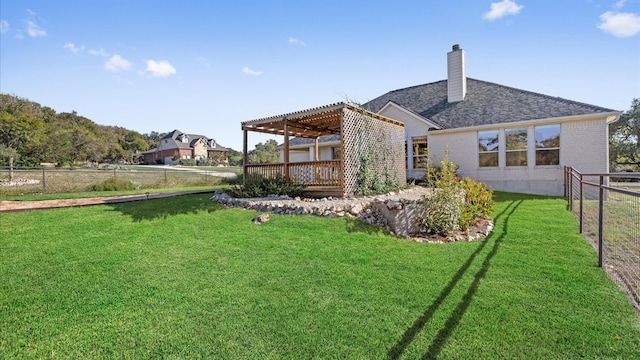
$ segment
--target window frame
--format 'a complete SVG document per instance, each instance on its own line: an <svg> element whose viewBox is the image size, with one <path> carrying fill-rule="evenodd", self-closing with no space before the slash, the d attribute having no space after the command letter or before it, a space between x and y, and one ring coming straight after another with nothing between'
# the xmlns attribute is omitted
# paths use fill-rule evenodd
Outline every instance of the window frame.
<svg viewBox="0 0 640 360"><path fill-rule="evenodd" d="M412 161L413 169L427 169L428 157L427 151L428 147L428 137L426 136L411 137L412 143L412 147L413 151L412 156ZM406 157L409 154L405 151ZM419 150L422 149L422 151Z"/></svg>
<svg viewBox="0 0 640 360"><path fill-rule="evenodd" d="M560 140L561 134L561 128L560 124L549 124L543 125L534 126L535 148L535 166L560 166L560 154L561 144ZM548 138L547 137L540 139L538 137L538 128L550 128L552 127L557 127L557 132L555 136ZM544 158L538 155L541 153L544 152L557 152L557 154L555 157L555 161L552 163L541 163L540 160ZM557 146L548 147L543 144L544 141L552 140L557 137Z"/></svg>
<svg viewBox="0 0 640 360"><path fill-rule="evenodd" d="M483 130L477 132L478 154L478 166L482 168L489 167L494 168L499 167L500 140L500 131L497 129L493 130ZM483 137L482 134L487 134L489 133L495 133L495 137L496 141L495 146L489 150L488 143L482 141L489 139L489 137ZM482 156L484 155L491 155L490 159L491 163L488 165L483 165L482 157L486 158L489 156ZM482 148L483 144L486 148L484 151Z"/></svg>
<svg viewBox="0 0 640 360"><path fill-rule="evenodd" d="M528 127L521 127L519 128L508 128L504 129L505 146L505 167L524 167L528 166ZM509 135L513 133L514 134L520 133L524 133L524 143L514 144L510 143L509 139ZM524 154L524 160L517 163L510 163L510 158L509 154ZM517 157L516 160L521 158L522 157Z"/></svg>

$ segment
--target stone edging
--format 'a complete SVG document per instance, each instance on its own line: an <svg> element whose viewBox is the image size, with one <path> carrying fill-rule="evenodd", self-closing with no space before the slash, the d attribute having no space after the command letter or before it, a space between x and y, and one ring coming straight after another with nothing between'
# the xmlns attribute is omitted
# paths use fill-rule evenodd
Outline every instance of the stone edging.
<svg viewBox="0 0 640 360"><path fill-rule="evenodd" d="M414 218L421 208L423 196L431 194L432 189L417 186L412 188L401 190L383 195L370 196L355 198L329 198L313 199L291 198L287 196L277 196L273 195L265 198L233 198L221 190L216 190L210 200L219 202L228 207L232 207L286 215L311 215L333 217L350 217L357 218L365 223L380 226L399 236L418 242L435 242L440 243L456 241L472 241L476 239L486 237L493 227L493 222L488 219L483 219L481 228L455 232L447 236L434 236L419 233Z"/></svg>

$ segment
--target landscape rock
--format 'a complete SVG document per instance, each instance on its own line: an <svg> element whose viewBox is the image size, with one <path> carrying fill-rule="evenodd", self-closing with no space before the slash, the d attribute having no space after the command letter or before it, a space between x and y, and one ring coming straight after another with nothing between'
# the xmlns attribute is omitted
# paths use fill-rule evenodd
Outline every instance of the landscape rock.
<svg viewBox="0 0 640 360"><path fill-rule="evenodd" d="M270 215L267 213L263 213L253 218L252 221L255 224L262 224L268 222L270 219Z"/></svg>
<svg viewBox="0 0 640 360"><path fill-rule="evenodd" d="M417 186L384 195L340 198L328 197L317 199L312 199L274 195L270 195L266 198L233 198L221 190L216 190L210 200L219 202L228 207L240 208L248 210L254 210L264 212L251 220L258 225L270 220L268 212L284 215L310 215L332 217L354 217L365 223L382 227L395 234L418 242L445 243L455 241L471 241L485 237L493 230L493 222L489 219L482 219L474 228L463 231L454 232L446 236L420 233L415 222L415 217L419 214L424 197L430 196L432 189L420 186Z"/></svg>

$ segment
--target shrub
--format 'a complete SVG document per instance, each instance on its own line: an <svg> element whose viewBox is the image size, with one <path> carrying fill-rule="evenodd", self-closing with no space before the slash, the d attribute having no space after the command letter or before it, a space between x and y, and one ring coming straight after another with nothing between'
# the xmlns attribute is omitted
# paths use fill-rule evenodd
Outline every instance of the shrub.
<svg viewBox="0 0 640 360"><path fill-rule="evenodd" d="M134 190L140 188L140 184L136 183L135 181L122 179L120 178L112 177L92 186L92 191L111 191Z"/></svg>
<svg viewBox="0 0 640 360"><path fill-rule="evenodd" d="M301 196L304 188L304 185L285 179L282 175L274 178L260 178L251 180L242 185L237 185L225 191L230 195L237 198L260 197L265 197L269 195L287 195L291 197L296 197Z"/></svg>
<svg viewBox="0 0 640 360"><path fill-rule="evenodd" d="M185 166L194 166L196 165L196 161L193 159L180 159L180 165Z"/></svg>
<svg viewBox="0 0 640 360"><path fill-rule="evenodd" d="M493 205L492 190L487 188L485 184L469 178L464 178L459 183L465 195L465 200L462 206L459 225L461 229L466 229L476 224L480 218L488 216Z"/></svg>
<svg viewBox="0 0 640 360"><path fill-rule="evenodd" d="M458 229L462 206L462 197L457 187L451 187L447 188L435 189L433 194L429 197L423 196L423 211L417 220L417 224L421 231L429 233L446 235L452 231Z"/></svg>
<svg viewBox="0 0 640 360"><path fill-rule="evenodd" d="M418 218L417 222L422 231L430 233L445 234L457 229L465 230L477 223L480 218L487 217L493 205L492 192L485 184L468 178L460 179L457 173L458 166L446 157L440 162L440 167L427 166L425 174L425 181L427 185L437 189L432 197L423 199L424 212Z"/></svg>
<svg viewBox="0 0 640 360"><path fill-rule="evenodd" d="M457 173L459 166L448 159L448 153L440 162L440 166L431 166L429 160L427 163L424 180L427 186L431 187L444 188L453 186L457 183L459 178Z"/></svg>
<svg viewBox="0 0 640 360"><path fill-rule="evenodd" d="M197 158L196 161L196 166L208 166L212 165L212 163L209 159L205 158Z"/></svg>

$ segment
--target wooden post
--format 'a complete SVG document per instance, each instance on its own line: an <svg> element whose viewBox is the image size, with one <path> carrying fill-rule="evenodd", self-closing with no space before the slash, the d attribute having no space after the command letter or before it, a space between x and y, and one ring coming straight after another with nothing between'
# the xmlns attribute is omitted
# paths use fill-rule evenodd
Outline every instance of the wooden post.
<svg viewBox="0 0 640 360"><path fill-rule="evenodd" d="M246 184L247 178L247 160L248 158L247 153L247 149L248 131L245 129L243 129L243 162L242 160L243 168L243 183Z"/></svg>
<svg viewBox="0 0 640 360"><path fill-rule="evenodd" d="M315 155L314 153L315 159L315 161L319 161L319 137L316 137L314 140L314 149Z"/></svg>
<svg viewBox="0 0 640 360"><path fill-rule="evenodd" d="M288 169L289 159L289 144L288 123L286 117L283 118L283 119L284 140L284 166L283 164L284 174L285 180L289 181L289 173Z"/></svg>

